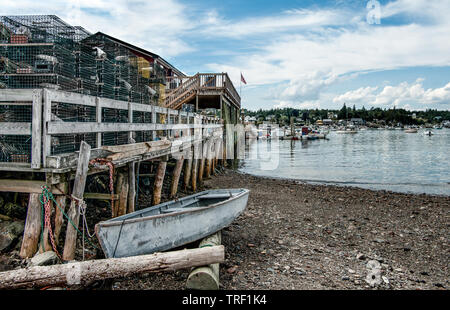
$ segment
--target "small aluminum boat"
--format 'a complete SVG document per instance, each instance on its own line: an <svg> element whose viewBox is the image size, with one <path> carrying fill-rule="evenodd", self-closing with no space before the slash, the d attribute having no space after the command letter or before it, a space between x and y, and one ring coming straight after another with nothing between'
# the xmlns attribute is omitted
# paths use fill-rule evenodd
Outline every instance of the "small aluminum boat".
<svg viewBox="0 0 450 310"><path fill-rule="evenodd" d="M201 239L218 231L230 225L246 208L249 193L249 189L220 189L218 190L209 190L157 205L122 216L98 223L95 227L95 231L106 258L137 256L172 249Z"/></svg>

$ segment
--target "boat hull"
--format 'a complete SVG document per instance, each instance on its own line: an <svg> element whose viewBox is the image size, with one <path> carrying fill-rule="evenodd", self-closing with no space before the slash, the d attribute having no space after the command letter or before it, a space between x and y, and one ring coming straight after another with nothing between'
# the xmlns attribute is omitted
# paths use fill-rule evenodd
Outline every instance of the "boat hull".
<svg viewBox="0 0 450 310"><path fill-rule="evenodd" d="M228 226L244 211L248 200L249 190L241 189L239 193L226 200L204 207L188 209L184 211L146 216L145 215L166 206L171 202L162 204L106 221L98 223L95 230L106 258L117 257L124 257L149 254L174 248L196 241L214 233ZM185 197L177 201L191 201L202 195L223 193L225 190L212 190Z"/></svg>

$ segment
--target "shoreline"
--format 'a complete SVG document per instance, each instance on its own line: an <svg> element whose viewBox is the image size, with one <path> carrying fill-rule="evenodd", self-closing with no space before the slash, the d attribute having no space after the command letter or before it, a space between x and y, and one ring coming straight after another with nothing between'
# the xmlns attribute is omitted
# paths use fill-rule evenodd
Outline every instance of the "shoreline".
<svg viewBox="0 0 450 310"><path fill-rule="evenodd" d="M228 227L222 230L222 243L225 247L225 262L220 265L220 290L263 290L370 289L448 289L450 282L448 255L450 249L448 231L449 225L450 197L392 192L381 190L377 191L349 186L323 185L303 183L297 180L255 176L243 172L226 169L204 181L199 191L218 188L249 188L250 194L246 210ZM183 290L190 269L156 274L145 274L119 279L106 280L80 289L133 290ZM14 251L0 255L0 269L6 270L23 265L25 261L18 259L17 245ZM376 259L381 265L380 282L372 287L365 281L368 274L367 262ZM91 221L104 220L99 209L92 213ZM179 197L193 193L181 191ZM190 248L198 245L194 243L184 247Z"/></svg>
<svg viewBox="0 0 450 310"><path fill-rule="evenodd" d="M322 186L348 187L360 189L364 189L377 192L378 191L394 194L419 195L447 198L450 197L450 195L443 194L421 193L412 192L404 191L398 191L383 189L378 189L362 187L358 186L358 184L363 185L384 185L388 186L391 185L395 186L400 185L431 186L436 186L433 184L405 183L394 184L384 183L371 183L336 181L314 180L299 179L286 177L271 176L267 176L254 174L237 170L234 172L248 176L253 176L264 179L270 179L282 181L291 181L296 182L299 184L304 184ZM439 183L441 184L450 186L450 182L445 183Z"/></svg>
<svg viewBox="0 0 450 310"><path fill-rule="evenodd" d="M225 247L226 259L220 266L220 288L227 290L241 290L353 289L447 289L450 285L450 276L448 260L448 214L450 210L450 197L410 194L371 190L354 187L342 187L330 185L314 185L267 177L260 177L226 169L217 176L205 181L201 190L219 188L247 188L251 190L246 210L227 228L222 231L222 243ZM163 274L144 275L130 279L114 280L113 289L149 289L154 290L185 289L184 284L190 271L182 270ZM369 271L366 266L369 260L377 260L381 266L380 283L372 287L365 281Z"/></svg>

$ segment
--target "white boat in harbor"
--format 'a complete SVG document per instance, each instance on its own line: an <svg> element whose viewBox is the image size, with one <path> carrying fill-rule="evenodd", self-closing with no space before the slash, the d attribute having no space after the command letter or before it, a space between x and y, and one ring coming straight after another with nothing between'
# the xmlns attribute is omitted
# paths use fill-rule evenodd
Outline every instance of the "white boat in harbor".
<svg viewBox="0 0 450 310"><path fill-rule="evenodd" d="M430 130L425 130L427 131L423 132L423 135L427 136L431 136L435 134Z"/></svg>
<svg viewBox="0 0 450 310"><path fill-rule="evenodd" d="M414 128L410 128L406 130L405 129L405 133L417 133L418 131L418 130Z"/></svg>

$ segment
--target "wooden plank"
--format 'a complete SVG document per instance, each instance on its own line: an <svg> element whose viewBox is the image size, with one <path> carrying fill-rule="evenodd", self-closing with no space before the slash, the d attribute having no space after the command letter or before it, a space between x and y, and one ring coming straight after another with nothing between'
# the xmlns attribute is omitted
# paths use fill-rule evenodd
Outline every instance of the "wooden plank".
<svg viewBox="0 0 450 310"><path fill-rule="evenodd" d="M77 169L75 178L73 191L72 196L79 199L83 196L86 180L87 175L90 156L90 152L91 148L86 142L82 141L80 147L80 151ZM65 242L63 256L63 260L73 260L75 255L76 242L77 232L75 228L71 225L67 225L66 237ZM74 199L73 201L72 199L68 213L68 217L69 217L76 227L78 227L79 221L79 215L80 217L78 206Z"/></svg>
<svg viewBox="0 0 450 310"><path fill-rule="evenodd" d="M97 97L96 100L96 119L97 123L101 123L102 121L102 108L100 104L100 98ZM102 133L98 132L97 134L96 132L96 148L100 148L102 145Z"/></svg>
<svg viewBox="0 0 450 310"><path fill-rule="evenodd" d="M160 140L156 141L152 141L137 143L127 144L112 146L102 146L101 149L109 151L115 153L128 152L136 150L139 150L146 151L152 148L163 146L171 146L172 142L168 140Z"/></svg>
<svg viewBox="0 0 450 310"><path fill-rule="evenodd" d="M45 181L33 180L27 180L5 179L0 179L0 192L7 192L30 193L42 193L42 189L41 187L47 184ZM52 190L53 193L59 193L55 190Z"/></svg>
<svg viewBox="0 0 450 310"><path fill-rule="evenodd" d="M150 254L130 257L102 259L49 266L38 266L3 272L0 273L0 289L15 289L31 287L37 287L61 285L85 285L94 281L110 278L120 278L130 276L141 273L152 273L166 271L170 271L223 262L225 258L225 251L223 245L201 248Z"/></svg>
<svg viewBox="0 0 450 310"><path fill-rule="evenodd" d="M37 169L41 168L41 162L42 158L41 156L42 150L41 152L42 140L42 90L35 90L33 93L32 118L32 139L31 162L31 167Z"/></svg>
<svg viewBox="0 0 450 310"><path fill-rule="evenodd" d="M49 168L59 169L76 167L78 163L79 151L76 152L63 154L47 156L46 161L46 167ZM89 159L100 158L104 158L111 154L111 152L106 150L100 149L92 149L90 154L91 158Z"/></svg>
<svg viewBox="0 0 450 310"><path fill-rule="evenodd" d="M51 153L51 137L48 132L48 124L51 120L51 102L50 93L48 89L44 89L43 92L43 107L42 120L43 126L42 149L42 159L44 164L46 164L47 160L47 155L48 157Z"/></svg>
<svg viewBox="0 0 450 310"><path fill-rule="evenodd" d="M25 101L32 102L33 98L33 94L34 90L32 89L0 89L0 101Z"/></svg>
<svg viewBox="0 0 450 310"><path fill-rule="evenodd" d="M96 105L96 97L88 95L71 92L66 91L46 89L47 93L48 91L49 100L55 102L60 102L74 104L89 106L91 106L95 107Z"/></svg>
<svg viewBox="0 0 450 310"><path fill-rule="evenodd" d="M0 135L31 135L32 133L32 124L30 123L16 122L2 122L0 128Z"/></svg>

